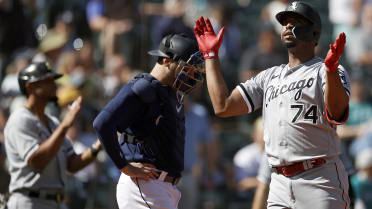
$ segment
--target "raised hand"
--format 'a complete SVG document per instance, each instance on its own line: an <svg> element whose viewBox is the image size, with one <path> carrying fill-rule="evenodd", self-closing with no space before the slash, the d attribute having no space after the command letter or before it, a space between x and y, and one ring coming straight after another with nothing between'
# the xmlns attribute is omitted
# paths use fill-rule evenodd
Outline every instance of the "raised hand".
<svg viewBox="0 0 372 209"><path fill-rule="evenodd" d="M329 72L333 72L337 70L338 69L339 61L340 58L343 52L346 41L346 35L343 33L342 32L336 40L335 40L334 44L330 44L330 48L325 59L325 64L327 67L327 71Z"/></svg>
<svg viewBox="0 0 372 209"><path fill-rule="evenodd" d="M194 32L196 38L199 46L200 51L203 52L203 55L205 59L214 58L218 58L218 53L222 40L225 29L224 27L220 30L217 36L216 35L211 24L209 19L207 17L205 21L202 16L197 20L195 21Z"/></svg>
<svg viewBox="0 0 372 209"><path fill-rule="evenodd" d="M120 171L128 176L132 177L133 178L139 178L143 179L147 181L151 179L156 179L158 176L159 175L155 169L150 167L147 167L141 163L139 163L131 162L123 168Z"/></svg>
<svg viewBox="0 0 372 209"><path fill-rule="evenodd" d="M81 108L82 98L80 95L72 104L68 109L69 109L61 123L62 124L67 127L71 127L74 122L77 115Z"/></svg>

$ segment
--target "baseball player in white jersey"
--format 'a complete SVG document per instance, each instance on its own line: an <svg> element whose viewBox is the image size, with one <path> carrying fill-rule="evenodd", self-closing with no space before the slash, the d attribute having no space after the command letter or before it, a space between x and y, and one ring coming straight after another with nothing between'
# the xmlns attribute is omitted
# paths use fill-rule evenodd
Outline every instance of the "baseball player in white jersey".
<svg viewBox="0 0 372 209"><path fill-rule="evenodd" d="M343 164L339 158L340 151L339 140L335 130L336 125L342 124L347 120L349 96L349 79L347 73L343 67L338 64L346 41L345 33L340 34L335 43L331 45L325 60L314 56L314 50L318 42L321 31L321 21L318 13L310 6L302 2L292 2L286 10L277 14L276 18L282 25L281 41L288 50L289 63L270 68L260 73L255 77L237 86L230 95L222 76L219 65L218 56L218 50L221 43L225 28L221 29L216 36L209 20L202 17L196 21L194 30L199 46L206 60L206 73L208 89L216 115L222 117L228 117L252 112L262 107L264 122L264 134L265 148L269 163L272 169L270 188L267 207L272 208L328 209L349 208L350 202L348 194L348 178Z"/></svg>

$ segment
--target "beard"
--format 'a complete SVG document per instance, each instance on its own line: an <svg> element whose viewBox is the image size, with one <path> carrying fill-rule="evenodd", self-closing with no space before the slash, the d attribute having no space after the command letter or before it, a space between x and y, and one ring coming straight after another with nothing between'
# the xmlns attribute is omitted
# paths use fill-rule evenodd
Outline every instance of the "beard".
<svg viewBox="0 0 372 209"><path fill-rule="evenodd" d="M58 101L58 97L57 96L53 96L49 98L49 102L56 103L57 105Z"/></svg>
<svg viewBox="0 0 372 209"><path fill-rule="evenodd" d="M282 43L284 44L284 45L287 49L296 47L297 43L293 41L290 41Z"/></svg>

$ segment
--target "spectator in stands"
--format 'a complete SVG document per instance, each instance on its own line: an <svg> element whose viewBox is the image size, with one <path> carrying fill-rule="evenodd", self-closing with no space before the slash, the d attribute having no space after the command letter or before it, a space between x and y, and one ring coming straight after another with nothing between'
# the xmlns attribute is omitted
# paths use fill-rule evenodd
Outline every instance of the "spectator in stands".
<svg viewBox="0 0 372 209"><path fill-rule="evenodd" d="M6 70L6 75L1 85L1 104L8 109L10 113L22 106L23 106L26 99L21 93L20 91L17 77L19 72L24 68L31 62L32 58L36 52L34 49L26 48L16 50L13 61L9 64Z"/></svg>
<svg viewBox="0 0 372 209"><path fill-rule="evenodd" d="M67 38L66 34L60 32L55 30L51 30L46 33L46 34L42 39L38 48L38 53L34 56L32 61L35 62L48 62L54 67L56 64L59 57L62 52L64 47L67 42Z"/></svg>
<svg viewBox="0 0 372 209"><path fill-rule="evenodd" d="M35 50L30 48L17 49L10 64L7 66L6 71L6 75L1 85L1 93L5 96L16 96L20 94L21 92L20 93L17 77L18 72L19 72L30 63L31 60L35 53Z"/></svg>
<svg viewBox="0 0 372 209"><path fill-rule="evenodd" d="M258 184L255 193L252 205L252 209L266 209L267 207L267 202L269 190L269 186L271 181L271 169L267 160L267 159L266 155L264 155L261 160L259 170L257 177Z"/></svg>
<svg viewBox="0 0 372 209"><path fill-rule="evenodd" d="M63 75L64 76L57 80L58 83L63 86L67 86L71 85L70 76L79 66L78 61L78 53L75 51L66 51L62 53L61 53L58 60L57 65L57 72L63 74Z"/></svg>
<svg viewBox="0 0 372 209"><path fill-rule="evenodd" d="M152 27L151 28L151 35L150 33L151 39L153 45L159 43L163 37L168 34L175 33L183 33L190 37L194 37L193 31L191 27L185 23L185 12L186 0L165 0L163 4L162 14L155 17L151 23Z"/></svg>
<svg viewBox="0 0 372 209"><path fill-rule="evenodd" d="M355 163L358 170L358 173L351 178L351 184L356 200L354 209L365 209L372 208L372 148L370 148L362 151L357 154L356 161Z"/></svg>
<svg viewBox="0 0 372 209"><path fill-rule="evenodd" d="M137 6L137 1L131 0L89 0L86 9L88 21L91 30L97 33L97 42L100 41L98 45L102 50L103 59L108 59L115 54L122 54L127 60L129 66L137 68L139 63L137 58L140 57L141 50L141 44L140 42L142 35L140 28L140 15Z"/></svg>
<svg viewBox="0 0 372 209"><path fill-rule="evenodd" d="M261 12L261 16L260 17L263 22L267 24L271 24L274 26L276 33L280 35L282 27L281 24L279 24L275 17L275 15L281 11L284 11L287 6L289 2L289 0L272 0L265 6Z"/></svg>
<svg viewBox="0 0 372 209"><path fill-rule="evenodd" d="M372 79L372 19L372 1L365 3L362 9L361 18L361 23L360 27L356 28L353 39L351 39L351 44L349 44L349 56L353 65L353 69L352 74L358 74L362 75L367 83L371 83ZM372 92L368 92L370 98L372 93Z"/></svg>
<svg viewBox="0 0 372 209"><path fill-rule="evenodd" d="M371 102L367 100L368 89L365 83L364 78L353 78L351 84L351 91L349 105L349 112L350 112L348 121L343 125L338 127L337 132L339 136L343 140L353 140L357 137L363 135L365 131L365 127L369 120L372 119L372 106ZM352 143L358 143L357 141Z"/></svg>
<svg viewBox="0 0 372 209"><path fill-rule="evenodd" d="M243 82L258 74L260 72L268 68L279 65L285 62L287 56L286 53L279 50L280 41L279 41L272 25L268 23L261 26L260 32L258 36L258 40L256 45L244 51L242 56L240 60L239 75L239 81Z"/></svg>
<svg viewBox="0 0 372 209"><path fill-rule="evenodd" d="M123 85L129 82L129 81L135 77L134 72L131 67L128 66L127 59L126 59L122 56L118 54L117 54L110 57L105 64L105 76L103 79L104 96L107 98L110 98L114 96L119 91L122 86Z"/></svg>
<svg viewBox="0 0 372 209"><path fill-rule="evenodd" d="M226 155L225 150L228 149L226 144L223 144L223 138L221 137L222 133L222 125L220 121L212 121L212 126L214 134L215 132L216 139L211 149L213 150L213 160L215 163L208 164L210 165L203 164L202 167L201 175L199 184L200 188L199 203L198 208L213 209L222 209L229 208L229 204L234 193L234 175L233 166L230 158Z"/></svg>
<svg viewBox="0 0 372 209"><path fill-rule="evenodd" d="M11 61L11 58L13 54L17 49L25 47L36 47L38 43L33 31L31 21L33 20L27 16L24 9L23 2L20 0L1 0L0 3L0 84L5 75L5 70L7 66Z"/></svg>
<svg viewBox="0 0 372 209"><path fill-rule="evenodd" d="M256 187L258 182L257 183L256 177L258 173L260 163L264 153L263 127L262 117L259 117L254 123L252 132L252 136L253 142L245 146L238 151L234 157L233 161L235 168L235 176L237 180L237 188L240 190L247 190L252 189Z"/></svg>
<svg viewBox="0 0 372 209"><path fill-rule="evenodd" d="M219 56L221 60L221 68L225 78L228 86L231 87L235 86L238 79L238 74L237 69L241 54L241 42L240 29L234 21L234 9L232 5L225 2L221 1L211 5L210 20L212 24L216 31L220 30L223 26L229 28L229 30L226 30L224 36L224 40L219 50Z"/></svg>
<svg viewBox="0 0 372 209"><path fill-rule="evenodd" d="M240 149L235 155L233 159L235 169L234 171L236 184L237 194L239 199L244 199L245 204L249 204L253 199L254 191L258 184L259 183L256 177L258 174L259 169L261 160L264 155L263 125L262 117L258 117L254 123L251 136L252 136L252 143L249 144Z"/></svg>
<svg viewBox="0 0 372 209"><path fill-rule="evenodd" d="M354 30L359 23L359 15L363 4L363 0L328 0L329 15L329 19L332 27L333 27L332 34L332 40L336 39L339 33L344 32L347 36L349 40L354 40L356 34ZM351 57L350 59L351 54L349 48L353 44L347 44L345 47L345 56L350 63Z"/></svg>
<svg viewBox="0 0 372 209"><path fill-rule="evenodd" d="M185 115L185 125L186 129L185 140L185 155L184 170L182 174L182 179L178 186L182 194L179 205L179 209L193 209L197 208L197 203L199 196L199 183L201 175L202 166L207 166L206 172L210 172L210 170L216 162L214 151L214 146L216 146L216 141L214 140L208 115L208 113L205 107L192 101L192 98L187 97L184 101Z"/></svg>
<svg viewBox="0 0 372 209"><path fill-rule="evenodd" d="M89 199L93 199L93 203L97 193L96 189L97 179L98 174L97 171L97 161L95 161L73 175L75 177L68 180L68 185L70 185L70 198L70 209L76 209L87 208L87 204L89 201ZM88 123L81 122L82 118L78 118L76 122L68 131L66 135L68 136L71 141L71 143L76 154L80 154L84 152L88 148L94 144L96 137L93 132L86 132L86 127L82 127ZM72 103L75 100L71 100Z"/></svg>
<svg viewBox="0 0 372 209"><path fill-rule="evenodd" d="M75 26L75 17L73 12L69 10L65 10L60 13L56 18L55 27L49 30L54 30L59 33L61 33L65 35L67 40L65 45L64 50L73 50L74 48L74 42L77 37L76 35Z"/></svg>

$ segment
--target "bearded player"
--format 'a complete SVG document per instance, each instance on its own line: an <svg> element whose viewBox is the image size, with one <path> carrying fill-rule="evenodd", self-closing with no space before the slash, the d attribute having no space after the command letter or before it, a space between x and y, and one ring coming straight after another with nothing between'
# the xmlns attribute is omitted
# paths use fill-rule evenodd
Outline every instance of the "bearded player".
<svg viewBox="0 0 372 209"><path fill-rule="evenodd" d="M345 34L341 33L329 50L325 60L315 57L314 50L317 45L321 32L321 20L319 14L310 6L302 2L292 2L286 10L278 13L275 18L282 24L281 41L288 50L289 63L267 69L248 81L240 84L229 94L221 73L218 57L218 50L221 44L224 31L223 27L216 36L209 20L202 17L197 21L194 30L200 49L203 53L206 60L206 73L208 90L216 115L222 117L228 117L252 112L262 107L263 112L265 149L271 169L271 179L268 201L268 208L333 209L350 208L350 202L348 194L348 178L343 164L339 157L340 153L340 141L336 133L336 126L344 123L348 116L349 88L349 80L345 69L338 63L346 42Z"/></svg>

